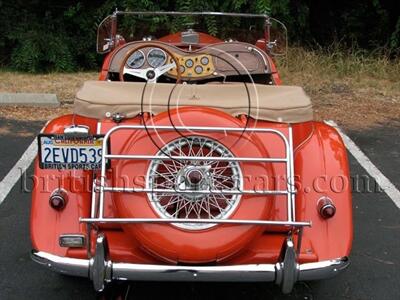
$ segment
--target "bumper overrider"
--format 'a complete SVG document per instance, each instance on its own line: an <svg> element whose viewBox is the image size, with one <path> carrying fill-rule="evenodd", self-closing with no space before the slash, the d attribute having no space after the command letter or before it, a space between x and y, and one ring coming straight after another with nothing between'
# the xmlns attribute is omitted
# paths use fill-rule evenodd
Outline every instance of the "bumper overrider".
<svg viewBox="0 0 400 300"><path fill-rule="evenodd" d="M256 264L221 266L188 266L138 264L114 262L108 259L108 248L105 236L101 234L97 237L95 256L89 259L80 259L57 256L49 253L33 250L31 256L34 261L54 271L67 275L88 277L93 281L95 290L102 291L106 283L115 280L150 281L185 281L220 282L274 282L280 285L283 293L289 293L297 281L306 281L327 279L335 276L348 267L350 263L348 257L342 257L335 259L310 263L298 264L296 256L296 250L291 238L287 238L282 248L282 259L277 264Z"/></svg>

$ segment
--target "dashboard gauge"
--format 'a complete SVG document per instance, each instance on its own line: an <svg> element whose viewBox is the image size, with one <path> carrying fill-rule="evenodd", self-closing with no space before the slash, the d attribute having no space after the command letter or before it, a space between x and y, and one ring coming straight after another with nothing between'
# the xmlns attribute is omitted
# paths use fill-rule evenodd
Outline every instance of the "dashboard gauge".
<svg viewBox="0 0 400 300"><path fill-rule="evenodd" d="M166 53L162 50L158 48L153 48L148 52L147 57L148 64L152 67L155 68L159 67L165 64L167 57Z"/></svg>
<svg viewBox="0 0 400 300"><path fill-rule="evenodd" d="M203 56L200 61L201 61L202 66L203 65L207 65L209 62L209 61L208 57L204 56Z"/></svg>
<svg viewBox="0 0 400 300"><path fill-rule="evenodd" d="M128 58L126 65L134 69L142 67L145 61L145 57L144 53L140 50L136 51Z"/></svg>
<svg viewBox="0 0 400 300"><path fill-rule="evenodd" d="M185 63L186 67L190 68L193 67L194 63L192 59L187 59Z"/></svg>
<svg viewBox="0 0 400 300"><path fill-rule="evenodd" d="M186 69L185 68L183 65L180 65L180 72L181 74L185 72Z"/></svg>
<svg viewBox="0 0 400 300"><path fill-rule="evenodd" d="M199 65L195 67L195 71L197 74L201 74L203 71L203 67Z"/></svg>

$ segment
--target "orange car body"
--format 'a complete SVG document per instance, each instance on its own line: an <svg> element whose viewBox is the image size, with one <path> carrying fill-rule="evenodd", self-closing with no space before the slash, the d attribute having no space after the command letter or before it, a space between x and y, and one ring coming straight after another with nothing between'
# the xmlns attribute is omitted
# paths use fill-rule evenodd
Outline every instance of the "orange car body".
<svg viewBox="0 0 400 300"><path fill-rule="evenodd" d="M299 258L300 262L311 262L350 255L353 235L351 192L347 153L340 136L335 129L321 122L310 122L293 126L295 153L295 174L298 187L296 220L311 220L312 227L304 229L301 251ZM91 171L75 170L54 171L40 169L36 160L35 165L35 186L32 196L31 221L31 236L33 248L59 255L78 258L87 258L87 249L64 248L59 246L59 235L66 233L79 233L86 234L87 227L79 222L79 218L89 217L91 201ZM266 228L262 235L247 246L245 251L222 260L220 264L232 264L276 262L283 242L287 234L285 229ZM107 225L102 230L107 233L111 257L116 261L126 261L140 263L159 263L164 261L148 254L118 226L113 225L109 229ZM52 190L61 187L68 191L68 204L63 212L56 211L47 204ZM330 219L324 219L318 212L318 200L324 196L328 196L333 200L336 207L336 215ZM53 119L45 128L45 133L62 133L65 126L71 125L72 114ZM276 198L270 219L281 220L286 218L285 203ZM92 133L96 132L97 120L77 117L80 123L90 126ZM190 253L203 252L206 245L201 244L188 246L183 252ZM257 121L257 126L275 128L285 130L287 125ZM111 141L116 150L124 147L125 141L118 139ZM115 124L109 121L104 121L101 127L105 132ZM123 124L140 124L140 118L123 121ZM283 151L282 147L269 146L269 151L279 153ZM116 215L115 209L111 204L107 209L107 215ZM222 245L226 245L224 241L225 235L218 237ZM138 149L145 153L148 149Z"/></svg>
<svg viewBox="0 0 400 300"><path fill-rule="evenodd" d="M95 256L97 236L100 232L106 237L108 246L108 259L113 262L163 266L229 266L275 264L280 261L286 240L290 234L296 249L296 265L330 261L334 259L349 257L353 236L351 190L349 167L346 149L338 132L332 127L322 122L312 121L291 124L258 120L244 116L234 117L213 108L189 106L148 117L152 124L165 125L179 113L187 126L204 126L221 127L229 125L238 127L267 128L279 131L288 139L291 130L293 142L294 173L296 193L295 208L295 221L309 221L311 225L300 229L289 226L220 224L218 230L191 231L178 229L170 224L137 224L101 223L91 227L80 221L91 216L93 178L100 171L84 170L65 170L43 169L39 167L39 158L35 160L34 185L32 197L30 233L33 247L36 251L48 253L57 257L85 260ZM247 202L246 207L240 207L232 219L267 219L272 221L287 220L287 205L284 195L265 196L261 195L244 196L241 203ZM43 129L44 134L63 134L65 129L75 124L87 126L90 134L106 134L111 129L118 126L143 124L143 116L126 118L119 122L104 118L100 120L75 114L62 116L51 120ZM147 201L146 194L105 193L104 215L111 218L120 217L156 217ZM110 140L111 153L148 154L154 155L157 150L150 142L136 142L144 138L142 133L131 131L119 131ZM253 145L243 148L238 147L232 150L237 156L255 156L266 149L269 156L278 157L285 153L285 145L267 133L257 132L252 135ZM265 172L269 184L277 188L285 167L277 162L263 167L244 161L241 165L245 173L251 177L244 185L250 189L256 185ZM148 161L129 163L114 160L106 174L107 180L117 186L120 180L119 175L126 174L144 175L149 165ZM60 235L75 234L88 237L84 247L67 247L60 245ZM63 210L56 210L48 204L51 196L56 189L61 189L67 193L67 202ZM119 48L125 45L123 40L115 49L106 56L99 77L100 82L107 80L110 62ZM158 41L178 47L183 47L180 43L180 33L161 37ZM334 215L327 217L321 214L321 199L329 199L329 203L335 208ZM206 34L200 34L199 47L215 44L223 41ZM271 70L271 77L275 85L280 85L281 81L271 56L267 55ZM255 46L260 51L268 53L265 40L260 39ZM220 139L216 133L208 133L211 138ZM136 186L143 186L143 181L138 181Z"/></svg>

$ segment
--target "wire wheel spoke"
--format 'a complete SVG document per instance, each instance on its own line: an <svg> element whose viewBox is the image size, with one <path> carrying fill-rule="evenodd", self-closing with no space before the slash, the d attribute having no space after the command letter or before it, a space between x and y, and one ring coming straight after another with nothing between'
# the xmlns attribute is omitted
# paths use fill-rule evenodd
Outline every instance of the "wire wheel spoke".
<svg viewBox="0 0 400 300"><path fill-rule="evenodd" d="M212 158L234 158L233 154L221 143L207 137L194 136L181 138L171 141L156 154L162 156L175 156L179 158L155 160L150 163L146 180L146 186L150 189L166 189L170 192L159 191L148 193L149 201L159 216L163 218L196 219L227 219L235 210L241 198L241 194L224 194L222 191L242 190L243 179L239 163L235 161L200 160L185 160L185 157ZM206 224L178 223L173 225L187 229L198 230L215 226L215 224ZM221 191L214 194L201 192L211 190ZM171 189L177 191L170 193Z"/></svg>

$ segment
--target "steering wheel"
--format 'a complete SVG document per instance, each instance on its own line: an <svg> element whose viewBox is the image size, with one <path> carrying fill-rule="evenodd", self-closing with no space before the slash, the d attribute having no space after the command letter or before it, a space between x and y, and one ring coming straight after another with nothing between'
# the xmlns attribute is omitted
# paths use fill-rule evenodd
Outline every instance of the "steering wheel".
<svg viewBox="0 0 400 300"><path fill-rule="evenodd" d="M129 50L126 54L123 60L120 71L119 75L120 81L124 81L124 74L128 74L134 76L144 79L148 82L155 83L159 77L167 72L173 68L176 68L177 72L176 79L176 83L180 83L181 79L181 72L180 67L178 60L172 52L165 46L160 43L145 43L140 45ZM127 61L132 54L137 51L144 48L148 48L150 47L157 48L162 50L173 60L172 62L155 68L151 67L144 69L135 69L127 67Z"/></svg>

